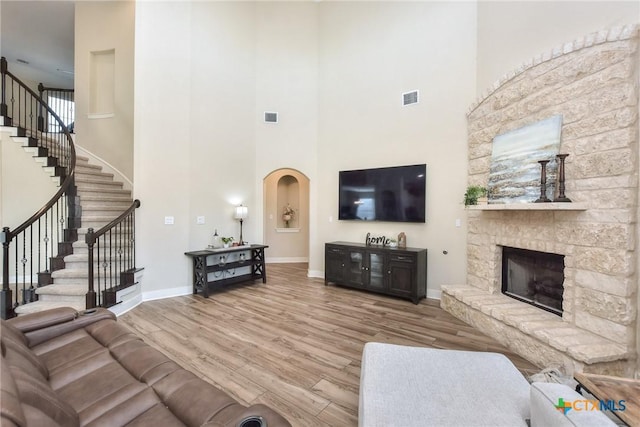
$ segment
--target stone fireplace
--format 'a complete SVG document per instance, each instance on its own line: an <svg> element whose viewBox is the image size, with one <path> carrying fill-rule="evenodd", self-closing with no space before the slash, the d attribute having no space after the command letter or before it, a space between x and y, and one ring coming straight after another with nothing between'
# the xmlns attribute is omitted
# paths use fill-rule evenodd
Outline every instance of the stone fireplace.
<svg viewBox="0 0 640 427"><path fill-rule="evenodd" d="M469 166L468 179L470 185L487 186L491 160L492 140L496 136L557 114L563 115L560 152L570 154L566 161L566 193L573 203L541 203L493 204L468 208L467 284L442 286L442 307L464 321L475 326L541 367L559 365L582 371L630 376L637 374L638 334L637 316L638 302L637 250L638 186L638 88L639 84L638 27L626 26L591 34L563 45L533 59L502 79L472 107L468 115ZM525 253L555 254L561 258L562 268L552 262L537 273L524 271L532 262ZM527 283L515 285L524 296L517 299L503 293L504 275L520 276ZM503 267L503 248L514 248L515 259Z"/></svg>

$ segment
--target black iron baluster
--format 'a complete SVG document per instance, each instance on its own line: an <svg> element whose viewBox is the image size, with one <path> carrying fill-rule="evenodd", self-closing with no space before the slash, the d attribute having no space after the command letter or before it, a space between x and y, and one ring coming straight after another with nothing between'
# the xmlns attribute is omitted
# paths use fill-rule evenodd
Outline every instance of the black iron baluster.
<svg viewBox="0 0 640 427"><path fill-rule="evenodd" d="M48 242L49 242L48 231L48 223L47 219L48 215L48 211L47 211L44 216L44 228L45 226L43 242L44 240L44 265L45 269L44 270L45 272L49 272L49 268L48 267L49 263L48 252L49 247Z"/></svg>

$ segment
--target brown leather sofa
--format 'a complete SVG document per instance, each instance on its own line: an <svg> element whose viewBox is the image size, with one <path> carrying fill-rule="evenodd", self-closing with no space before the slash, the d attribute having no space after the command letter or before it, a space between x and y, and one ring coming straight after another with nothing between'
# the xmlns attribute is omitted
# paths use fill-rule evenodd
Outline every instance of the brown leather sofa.
<svg viewBox="0 0 640 427"><path fill-rule="evenodd" d="M61 308L2 321L1 338L2 361L0 375L1 403L0 426L151 426L155 427L178 426L237 427L244 419L246 427L258 427L261 423L270 427L291 426L284 418L266 406L258 404L246 408L225 393L181 367L119 324L111 312L101 309L78 312L70 308Z"/></svg>

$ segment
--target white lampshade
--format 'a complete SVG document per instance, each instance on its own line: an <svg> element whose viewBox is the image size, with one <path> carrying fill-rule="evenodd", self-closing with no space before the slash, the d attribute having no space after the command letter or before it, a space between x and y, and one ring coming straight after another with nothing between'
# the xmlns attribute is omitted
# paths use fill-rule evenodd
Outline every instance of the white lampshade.
<svg viewBox="0 0 640 427"><path fill-rule="evenodd" d="M246 206L240 205L235 208L235 219L246 219L248 215L248 209Z"/></svg>

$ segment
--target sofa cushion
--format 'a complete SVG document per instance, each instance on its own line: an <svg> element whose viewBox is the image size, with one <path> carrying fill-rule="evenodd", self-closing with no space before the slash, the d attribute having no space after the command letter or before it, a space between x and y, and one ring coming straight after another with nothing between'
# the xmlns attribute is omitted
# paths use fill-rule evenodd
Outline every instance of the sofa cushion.
<svg viewBox="0 0 640 427"><path fill-rule="evenodd" d="M1 417L2 425L22 425L26 424L21 402L17 387L10 371L9 365L5 359L5 349L4 344L0 343L2 357L0 357L0 402L2 402L1 411Z"/></svg>
<svg viewBox="0 0 640 427"><path fill-rule="evenodd" d="M31 414L27 413L27 424L30 416L34 415L39 419L51 420L56 423L65 426L79 426L79 419L78 415L74 409L51 389L46 381L37 379L27 373L20 368L16 367L10 367L10 371L17 388L21 403L33 406L38 408L38 414Z"/></svg>
<svg viewBox="0 0 640 427"><path fill-rule="evenodd" d="M47 379L49 374L48 370L45 365L31 350L27 345L27 340L21 332L4 321L2 321L2 335L0 339L2 343L2 355L7 358L7 362L13 366L20 366L24 371L29 373L36 378L41 379Z"/></svg>

